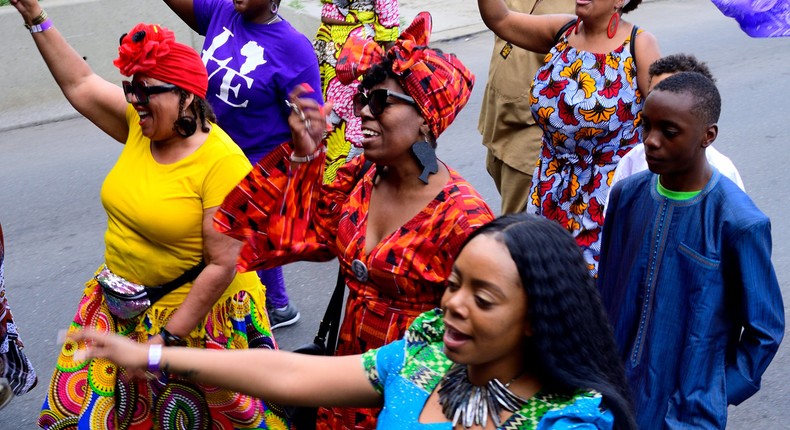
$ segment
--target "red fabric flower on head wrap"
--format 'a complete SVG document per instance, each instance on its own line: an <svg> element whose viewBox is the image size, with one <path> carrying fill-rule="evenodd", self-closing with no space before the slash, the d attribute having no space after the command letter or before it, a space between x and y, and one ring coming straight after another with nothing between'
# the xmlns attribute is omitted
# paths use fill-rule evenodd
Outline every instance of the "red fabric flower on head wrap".
<svg viewBox="0 0 790 430"><path fill-rule="evenodd" d="M386 53L377 42L359 37L349 38L339 56L336 68L338 80L347 85L364 75L375 65L381 63L387 56L392 62L392 70L398 77L398 82L410 96L414 98L421 113L430 126L435 137L439 136L453 121L470 97L474 81L474 75L453 54L445 54L427 47L432 27L431 16L428 12L420 12L408 28L404 30L395 43Z"/></svg>
<svg viewBox="0 0 790 430"><path fill-rule="evenodd" d="M200 57L195 50L186 45L176 42L174 33L169 29L153 24L139 23L130 32L122 36L119 50L119 57L112 62L124 76L131 76L137 73L144 73L153 78L175 85L205 99L208 85L208 76L204 65Z"/></svg>

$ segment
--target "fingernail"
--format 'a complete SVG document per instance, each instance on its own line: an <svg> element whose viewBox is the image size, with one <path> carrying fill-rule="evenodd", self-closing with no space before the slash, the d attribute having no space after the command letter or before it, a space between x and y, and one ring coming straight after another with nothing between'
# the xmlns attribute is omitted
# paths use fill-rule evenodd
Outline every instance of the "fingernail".
<svg viewBox="0 0 790 430"><path fill-rule="evenodd" d="M307 91L312 92L314 91L312 87L307 83L302 83L301 85L303 89L305 89Z"/></svg>

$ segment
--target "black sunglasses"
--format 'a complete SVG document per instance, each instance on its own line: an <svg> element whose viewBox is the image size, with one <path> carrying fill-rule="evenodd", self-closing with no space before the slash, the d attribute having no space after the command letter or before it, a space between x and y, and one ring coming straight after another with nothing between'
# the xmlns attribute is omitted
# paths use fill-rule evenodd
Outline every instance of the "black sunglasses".
<svg viewBox="0 0 790 430"><path fill-rule="evenodd" d="M156 94L164 93L176 90L178 87L172 84L167 84L155 86L150 86L143 82L137 82L123 81L122 84L126 99L128 103L135 103L131 96L134 95L138 104L144 105L149 103L149 95Z"/></svg>
<svg viewBox="0 0 790 430"><path fill-rule="evenodd" d="M361 117L361 112L365 106L369 107L370 111L373 116L378 116L382 114L385 108L393 103L388 101L388 98L391 97L408 103L412 105L416 106L415 100L411 97L407 95L391 91L387 89L378 89L365 93L360 92L354 95L353 100L354 114Z"/></svg>

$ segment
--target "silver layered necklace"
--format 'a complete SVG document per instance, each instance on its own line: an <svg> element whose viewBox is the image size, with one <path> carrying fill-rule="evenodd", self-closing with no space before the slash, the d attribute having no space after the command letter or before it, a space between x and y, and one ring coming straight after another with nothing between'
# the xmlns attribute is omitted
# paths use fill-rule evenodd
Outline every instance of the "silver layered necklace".
<svg viewBox="0 0 790 430"><path fill-rule="evenodd" d="M466 430L476 424L485 427L490 416L496 427L501 426L500 414L503 409L511 412L515 412L528 401L509 390L509 386L518 376L506 384L504 384L495 378L489 381L483 386L476 386L472 384L468 377L466 365L454 364L441 381L441 387L438 392L443 414L451 421L453 428L461 423Z"/></svg>

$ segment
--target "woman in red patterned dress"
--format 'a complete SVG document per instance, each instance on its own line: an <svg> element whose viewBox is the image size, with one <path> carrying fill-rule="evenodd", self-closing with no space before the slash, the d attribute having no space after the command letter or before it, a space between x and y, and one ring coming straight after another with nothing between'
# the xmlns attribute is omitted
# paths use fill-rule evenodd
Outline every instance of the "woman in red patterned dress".
<svg viewBox="0 0 790 430"><path fill-rule="evenodd" d="M337 355L357 354L399 339L417 315L438 305L456 254L467 235L479 226L494 218L490 209L477 192L458 173L435 158L435 139L446 129L469 98L475 77L453 56L426 48L431 26L430 15L422 12L387 52L383 52L378 44L360 39L347 44L339 62L338 75L347 82L364 74L360 92L355 98L355 110L362 120L364 154L342 167L333 183L322 185L325 151L321 137L326 124L325 113L315 101L300 97L308 89L296 89L291 96L293 112L289 119L294 139L264 158L226 199L215 218L215 225L222 232L245 241L238 266L243 270L252 270L302 260L323 261L338 256L349 290L345 316L340 332ZM378 410L337 408L320 411L322 425L334 429L373 429ZM366 159L373 163L371 168L361 175Z"/></svg>

